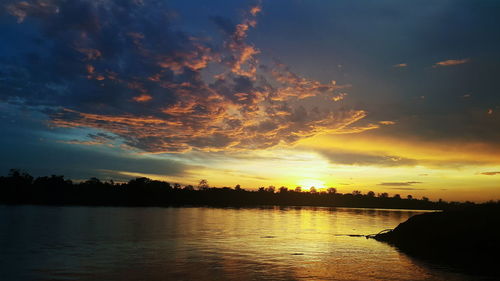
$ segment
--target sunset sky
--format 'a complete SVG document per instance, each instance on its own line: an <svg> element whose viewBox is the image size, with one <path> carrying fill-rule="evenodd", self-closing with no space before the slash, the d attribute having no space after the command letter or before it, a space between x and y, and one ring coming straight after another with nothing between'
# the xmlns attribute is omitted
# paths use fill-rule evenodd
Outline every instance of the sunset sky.
<svg viewBox="0 0 500 281"><path fill-rule="evenodd" d="M35 175L62 174L77 181L95 176L104 179L127 180L140 175L190 185L206 178L211 186L240 186L249 189L265 186L336 187L340 193L356 190L429 197L433 199L483 201L500 197L500 0L351 1L293 0L244 1L206 0L175 1L159 0L28 0L22 1L0 0L0 155L0 174L6 174L9 168L21 168Z"/></svg>

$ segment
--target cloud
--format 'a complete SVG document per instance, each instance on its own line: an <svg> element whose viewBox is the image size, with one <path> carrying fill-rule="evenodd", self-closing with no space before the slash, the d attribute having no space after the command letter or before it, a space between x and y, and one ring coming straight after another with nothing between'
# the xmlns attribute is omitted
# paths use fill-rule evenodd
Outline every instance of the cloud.
<svg viewBox="0 0 500 281"><path fill-rule="evenodd" d="M408 66L408 64L404 63L399 63L401 64L397 64L393 65L393 67L398 68L404 68Z"/></svg>
<svg viewBox="0 0 500 281"><path fill-rule="evenodd" d="M87 138L83 140L81 139L61 140L57 142L68 144L87 145L104 145L113 146L113 141L116 140L116 137L104 133L98 132L100 133L92 134L87 134Z"/></svg>
<svg viewBox="0 0 500 281"><path fill-rule="evenodd" d="M49 1L20 1L9 4L5 6L7 11L12 15L16 17L18 23L22 23L24 21L28 14L46 15L58 13L59 9L57 5L54 5L56 1L52 1L48 0Z"/></svg>
<svg viewBox="0 0 500 281"><path fill-rule="evenodd" d="M271 74L277 82L281 83L282 87L278 88L276 94L273 98L275 100L279 100L291 97L302 99L315 96L325 92L332 95L331 99L334 101L341 101L347 94L342 92L337 94L334 91L348 87L350 85L345 85L341 86L337 84L335 80L333 80L328 83L323 83L302 77L294 73L284 64L276 62L271 71Z"/></svg>
<svg viewBox="0 0 500 281"><path fill-rule="evenodd" d="M96 147L89 148L85 145L76 147L76 145L56 143L26 141L17 139L15 143L21 143L22 145L18 147L10 146L12 148L7 150L3 153L3 160L0 166L0 170L5 171L13 167L29 167L29 171L38 176L53 173L63 174L68 177L74 179L80 179L98 176L115 177L108 173L104 174L100 172L111 168L116 171L123 171L139 173L148 173L169 176L184 176L192 167L180 161L150 157L131 155L118 150L108 150L104 153Z"/></svg>
<svg viewBox="0 0 500 281"><path fill-rule="evenodd" d="M403 187L399 188L389 188L387 189L396 190L410 191L417 190L425 190L425 188L416 188L406 187Z"/></svg>
<svg viewBox="0 0 500 281"><path fill-rule="evenodd" d="M146 94L141 94L135 97L133 97L133 101L134 100L137 102L146 102L152 100L152 97L150 95Z"/></svg>
<svg viewBox="0 0 500 281"><path fill-rule="evenodd" d="M262 8L259 3L251 8L245 15L243 21L233 27L229 26L229 21L224 19L225 18L217 17L213 18L214 21L229 37L224 44L226 48L230 51L230 55L224 58L226 64L229 66L230 70L233 74L254 78L257 71L258 60L254 57L261 52L254 46L245 42L250 28L256 27L257 23L256 16L261 12ZM227 75L226 73L220 75Z"/></svg>
<svg viewBox="0 0 500 281"><path fill-rule="evenodd" d="M406 182L383 182L377 185L384 186L411 186L415 184L420 184L423 182L413 181L410 181Z"/></svg>
<svg viewBox="0 0 500 281"><path fill-rule="evenodd" d="M213 22L223 30L224 40L219 42L199 38L174 28L166 14L168 9L164 1L101 1L79 0L72 1L48 0L43 2L39 1L10 2L8 12L25 28L38 30L38 34L25 33L27 37L43 38L35 49L35 55L28 56L21 52L0 61L0 71L3 77L0 100L43 108L43 112L50 117L50 126L68 128L92 128L115 135L117 139L72 139L65 142L85 145L96 144L119 145L151 153L182 152L192 150L214 151L263 149L283 143L292 144L301 139L323 133L346 134L376 129L386 123L361 125L357 123L366 117L367 112L361 109L351 109L338 104L347 94L337 92L349 85L339 85L334 81L325 83L293 73L286 64L278 63L270 66L262 65L257 57L261 53L258 48L246 42L249 30L257 26L257 17L262 8L259 4L248 9L240 23L234 24L222 18L213 18Z"/></svg>
<svg viewBox="0 0 500 281"><path fill-rule="evenodd" d="M332 163L336 164L349 165L353 165L366 166L364 165L377 166L391 167L400 166L414 166L418 164L417 160L413 159L389 155L372 154L359 152L349 152L333 151L324 149L326 150L315 150L319 153L328 159Z"/></svg>
<svg viewBox="0 0 500 281"><path fill-rule="evenodd" d="M464 59L453 59L437 62L431 67L435 68L440 67L453 66L463 64L470 62L470 59L466 59L468 58Z"/></svg>
<svg viewBox="0 0 500 281"><path fill-rule="evenodd" d="M500 175L500 171L497 171L493 172L482 172L479 174L484 175L492 176L496 175Z"/></svg>

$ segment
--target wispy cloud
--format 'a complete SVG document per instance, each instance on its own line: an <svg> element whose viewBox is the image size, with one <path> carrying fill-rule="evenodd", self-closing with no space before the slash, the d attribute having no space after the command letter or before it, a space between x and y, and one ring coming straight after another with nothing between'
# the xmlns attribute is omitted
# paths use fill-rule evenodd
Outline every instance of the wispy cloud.
<svg viewBox="0 0 500 281"><path fill-rule="evenodd" d="M492 172L482 172L479 174L484 175L492 176L496 175L500 175L500 171L496 171Z"/></svg>
<svg viewBox="0 0 500 281"><path fill-rule="evenodd" d="M393 65L393 67L398 68L404 68L408 66L408 64L406 63L399 63L401 64L397 64Z"/></svg>
<svg viewBox="0 0 500 281"><path fill-rule="evenodd" d="M425 190L425 188L420 188L404 187L392 187L394 188L389 188L387 189L396 190L410 191L421 190Z"/></svg>
<svg viewBox="0 0 500 281"><path fill-rule="evenodd" d="M359 152L339 151L325 150L316 150L319 154L327 158L331 163L336 164L349 165L372 166L394 167L399 166L414 166L418 164L417 160L413 159L407 158L391 155L372 154ZM416 182L409 182L412 183L418 183Z"/></svg>
<svg viewBox="0 0 500 281"><path fill-rule="evenodd" d="M423 182L413 181L410 181L406 182L383 182L377 185L384 186L411 186L415 184L420 184Z"/></svg>
<svg viewBox="0 0 500 281"><path fill-rule="evenodd" d="M437 62L432 66L433 68L442 67L459 65L464 64L470 62L470 59L466 58L467 59L453 59Z"/></svg>
<svg viewBox="0 0 500 281"><path fill-rule="evenodd" d="M29 14L40 14L42 15L55 14L59 12L59 9L55 2L56 1L49 0L47 1L20 1L7 5L6 9L9 13L17 18L18 23L22 23Z"/></svg>
<svg viewBox="0 0 500 281"><path fill-rule="evenodd" d="M133 100L134 100L138 102L146 102L152 100L152 97L150 95L146 94L141 94L141 95L134 97L133 96Z"/></svg>
<svg viewBox="0 0 500 281"><path fill-rule="evenodd" d="M104 145L113 146L113 142L116 138L113 136L102 133L99 133L95 134L88 134L86 138L87 139L82 140L82 139L60 140L58 142L67 144L88 145Z"/></svg>

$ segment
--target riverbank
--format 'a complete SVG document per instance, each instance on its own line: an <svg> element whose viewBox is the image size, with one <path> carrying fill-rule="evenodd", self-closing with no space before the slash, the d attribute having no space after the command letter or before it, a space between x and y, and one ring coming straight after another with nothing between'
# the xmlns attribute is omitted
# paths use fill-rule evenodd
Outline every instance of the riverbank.
<svg viewBox="0 0 500 281"><path fill-rule="evenodd" d="M446 265L455 269L480 274L500 276L500 269L498 265L498 255L500 251L500 204L487 204L450 210L415 215L399 225L391 231L373 236L376 240L386 242L393 245L403 252L416 257L425 259L435 263Z"/></svg>

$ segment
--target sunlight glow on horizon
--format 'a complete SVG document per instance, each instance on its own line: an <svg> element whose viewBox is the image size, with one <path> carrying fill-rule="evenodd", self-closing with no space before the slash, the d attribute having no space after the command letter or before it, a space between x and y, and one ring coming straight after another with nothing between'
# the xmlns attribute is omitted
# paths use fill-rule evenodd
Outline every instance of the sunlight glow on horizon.
<svg viewBox="0 0 500 281"><path fill-rule="evenodd" d="M322 189L326 187L324 181L316 179L312 179L306 178L302 180L301 179L298 183L298 186L300 186L304 189L302 190L309 190L313 187L317 189L316 190Z"/></svg>
<svg viewBox="0 0 500 281"><path fill-rule="evenodd" d="M364 193L371 191L378 193L386 192L391 195L398 194L402 196L413 195L416 199L425 196L435 200L442 198L446 200L465 200L486 201L492 196L500 196L500 192L494 175L484 175L479 172L487 170L500 170L500 165L495 165L484 167L478 166L473 163L463 166L435 167L436 163L394 166L387 166L372 164L346 164L336 163L335 154L331 160L320 153L309 151L300 143L300 149L278 147L272 150L247 152L242 154L229 154L219 160L212 158L207 166L198 166L183 177L176 177L177 182L196 185L200 179L207 179L211 186L224 186L233 187L239 183L244 189L254 190L262 186L266 187L273 185L277 189L282 186L292 189L300 185L305 192L313 186L319 191L323 191L328 187L333 187L342 193L349 193L356 189ZM406 155L405 149L397 149L387 152L392 155ZM437 151L425 152L426 148L418 148L421 155ZM333 139L325 137L325 144L329 143L335 145ZM449 151L442 160L446 161L453 152ZM354 149L351 142L346 148ZM461 151L454 155L464 155ZM431 155L437 160L439 155ZM339 141L348 137L343 135ZM389 144L380 147L389 148ZM336 151L335 147L330 151ZM341 159L345 161L350 159Z"/></svg>

